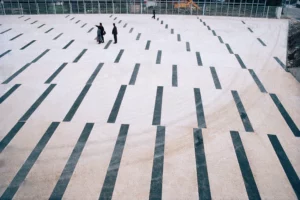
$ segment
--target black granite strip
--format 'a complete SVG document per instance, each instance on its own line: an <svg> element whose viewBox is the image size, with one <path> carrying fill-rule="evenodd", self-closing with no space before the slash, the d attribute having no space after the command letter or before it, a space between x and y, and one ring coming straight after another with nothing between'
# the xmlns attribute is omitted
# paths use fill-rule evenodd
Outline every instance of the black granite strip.
<svg viewBox="0 0 300 200"><path fill-rule="evenodd" d="M146 44L145 50L149 50L151 41L149 39Z"/></svg>
<svg viewBox="0 0 300 200"><path fill-rule="evenodd" d="M0 104L2 104L14 91L18 89L19 86L21 86L21 84L16 84L11 88L4 94L0 97Z"/></svg>
<svg viewBox="0 0 300 200"><path fill-rule="evenodd" d="M25 16L21 16L17 18L19 18L19 19L24 17Z"/></svg>
<svg viewBox="0 0 300 200"><path fill-rule="evenodd" d="M137 38L136 36L136 40L139 40L141 35L141 33L138 33Z"/></svg>
<svg viewBox="0 0 300 200"><path fill-rule="evenodd" d="M157 18L157 21L159 21L159 18Z"/></svg>
<svg viewBox="0 0 300 200"><path fill-rule="evenodd" d="M242 124L243 122L244 127L247 132L254 132L253 128L247 114L242 102L237 91L232 91L232 95L234 99L235 103L241 118Z"/></svg>
<svg viewBox="0 0 300 200"><path fill-rule="evenodd" d="M126 88L128 86L124 85L120 85L122 86L120 88L117 96L112 109L108 119L107 123L115 123L117 117L122 101L125 94Z"/></svg>
<svg viewBox="0 0 300 200"><path fill-rule="evenodd" d="M62 34L63 36L63 33L60 33L60 34L56 36L53 40L57 40Z"/></svg>
<svg viewBox="0 0 300 200"><path fill-rule="evenodd" d="M213 35L216 36L217 36L215 31L213 29L212 31Z"/></svg>
<svg viewBox="0 0 300 200"><path fill-rule="evenodd" d="M196 55L198 66L203 66L201 57L199 52L196 52Z"/></svg>
<svg viewBox="0 0 300 200"><path fill-rule="evenodd" d="M198 124L198 128L206 128L206 125L204 112L202 100L201 95L200 89L198 88L194 88L195 103L196 107L197 120Z"/></svg>
<svg viewBox="0 0 300 200"><path fill-rule="evenodd" d="M196 128L193 130L194 140L195 155L196 163L197 177L198 187L198 191L199 199L204 200L210 200L211 198L210 186L209 181L207 166L206 161L205 151L203 138L202 131L200 128Z"/></svg>
<svg viewBox="0 0 300 200"><path fill-rule="evenodd" d="M0 144L0 153L2 152L15 136L18 132L23 126L26 123L24 122L17 122L14 126L5 136L1 141Z"/></svg>
<svg viewBox="0 0 300 200"><path fill-rule="evenodd" d="M116 17L113 19L116 20L118 18Z"/></svg>
<svg viewBox="0 0 300 200"><path fill-rule="evenodd" d="M43 24L38 27L39 28L40 28L44 26L46 24Z"/></svg>
<svg viewBox="0 0 300 200"><path fill-rule="evenodd" d="M293 189L297 197L297 199L300 199L300 181L298 176L288 157L285 152L281 144L276 135L272 135L268 134L269 139L278 158L280 162Z"/></svg>
<svg viewBox="0 0 300 200"><path fill-rule="evenodd" d="M163 126L157 126L156 137L154 153L153 162L152 172L150 189L149 200L157 200L162 199L162 195L163 175L164 157L165 137L165 127Z"/></svg>
<svg viewBox="0 0 300 200"><path fill-rule="evenodd" d="M203 25L206 26L206 24L207 23L203 22Z"/></svg>
<svg viewBox="0 0 300 200"><path fill-rule="evenodd" d="M92 28L86 33L90 33L94 28Z"/></svg>
<svg viewBox="0 0 300 200"><path fill-rule="evenodd" d="M276 94L270 94L270 96L278 109L285 121L289 127L290 129L296 137L300 137L300 131L295 123L286 110L280 101Z"/></svg>
<svg viewBox="0 0 300 200"><path fill-rule="evenodd" d="M177 40L180 41L181 41L181 37L180 34L177 34Z"/></svg>
<svg viewBox="0 0 300 200"><path fill-rule="evenodd" d="M67 49L74 41L75 40L72 40L66 44L63 48L63 49Z"/></svg>
<svg viewBox="0 0 300 200"><path fill-rule="evenodd" d="M244 23L246 22L242 21L243 24L246 24Z"/></svg>
<svg viewBox="0 0 300 200"><path fill-rule="evenodd" d="M35 42L37 41L35 40L33 40L27 44L20 49L21 50L23 50Z"/></svg>
<svg viewBox="0 0 300 200"><path fill-rule="evenodd" d="M43 93L32 105L26 112L19 120L20 121L27 121L29 118L33 113L40 105L50 93L56 85L57 84L52 84L48 86L48 87Z"/></svg>
<svg viewBox="0 0 300 200"><path fill-rule="evenodd" d="M238 54L235 54L235 56L237 59L239 63L243 69L246 69L246 67L244 63Z"/></svg>
<svg viewBox="0 0 300 200"><path fill-rule="evenodd" d="M190 48L190 43L188 42L186 42L186 49L187 51L191 51Z"/></svg>
<svg viewBox="0 0 300 200"><path fill-rule="evenodd" d="M112 16L114 15L110 15L110 19Z"/></svg>
<svg viewBox="0 0 300 200"><path fill-rule="evenodd" d="M174 34L174 29L171 29L171 34Z"/></svg>
<svg viewBox="0 0 300 200"><path fill-rule="evenodd" d="M114 62L116 63L120 63L119 62L124 52L124 49L121 49L118 54Z"/></svg>
<svg viewBox="0 0 300 200"><path fill-rule="evenodd" d="M222 36L218 36L218 38L221 44L222 42L223 44L223 41L221 37Z"/></svg>
<svg viewBox="0 0 300 200"><path fill-rule="evenodd" d="M37 21L37 20L33 22L30 24L35 24Z"/></svg>
<svg viewBox="0 0 300 200"><path fill-rule="evenodd" d="M274 57L274 58L284 70L286 70L286 66L278 57Z"/></svg>
<svg viewBox="0 0 300 200"><path fill-rule="evenodd" d="M25 65L13 74L2 83L3 84L7 84L21 73L28 67L32 64L30 63L28 63Z"/></svg>
<svg viewBox="0 0 300 200"><path fill-rule="evenodd" d="M117 178L120 165L125 144L128 132L129 126L128 124L122 124L119 133L114 149L111 159L109 164L104 182L101 191L99 198L99 200L108 200L112 199L112 197L116 181Z"/></svg>
<svg viewBox="0 0 300 200"><path fill-rule="evenodd" d="M233 52L229 44L225 43L227 44L225 44L230 54L233 54Z"/></svg>
<svg viewBox="0 0 300 200"><path fill-rule="evenodd" d="M32 18L27 18L27 19L23 21L27 21L31 19Z"/></svg>
<svg viewBox="0 0 300 200"><path fill-rule="evenodd" d="M45 84L50 84L53 80L64 68L68 63L63 63L50 77L46 80Z"/></svg>
<svg viewBox="0 0 300 200"><path fill-rule="evenodd" d="M208 30L211 30L210 26L207 26Z"/></svg>
<svg viewBox="0 0 300 200"><path fill-rule="evenodd" d="M202 19L200 19L200 22L202 22Z"/></svg>
<svg viewBox="0 0 300 200"><path fill-rule="evenodd" d="M74 17L69 20L71 21L76 17Z"/></svg>
<svg viewBox="0 0 300 200"><path fill-rule="evenodd" d="M48 33L54 29L52 28L48 30L44 33Z"/></svg>
<svg viewBox="0 0 300 200"><path fill-rule="evenodd" d="M0 55L0 58L4 56L10 52L12 51L10 50L8 50L6 51Z"/></svg>
<svg viewBox="0 0 300 200"><path fill-rule="evenodd" d="M266 46L266 44L259 38L256 39L264 46Z"/></svg>
<svg viewBox="0 0 300 200"><path fill-rule="evenodd" d="M110 45L112 42L112 40L109 40L105 47L104 48L104 49L108 49Z"/></svg>
<svg viewBox="0 0 300 200"><path fill-rule="evenodd" d="M153 120L152 125L160 125L161 121L162 102L163 100L163 86L158 86L157 88L155 104L153 116Z"/></svg>
<svg viewBox="0 0 300 200"><path fill-rule="evenodd" d="M178 78L177 69L177 65L173 65L172 68L172 85L173 87L177 87L178 85Z"/></svg>
<svg viewBox="0 0 300 200"><path fill-rule="evenodd" d="M64 18L67 18L71 15L68 15Z"/></svg>
<svg viewBox="0 0 300 200"><path fill-rule="evenodd" d="M80 59L85 53L87 50L88 49L83 49L81 53L77 56L73 62L73 63L77 63Z"/></svg>
<svg viewBox="0 0 300 200"><path fill-rule="evenodd" d="M25 179L33 166L37 160L43 150L59 125L59 122L52 122L33 150L28 157L13 179L0 198L1 199L13 199L14 196Z"/></svg>
<svg viewBox="0 0 300 200"><path fill-rule="evenodd" d="M16 36L10 39L10 41L14 40L19 37L23 35L23 33L22 33L20 34L19 34Z"/></svg>
<svg viewBox="0 0 300 200"><path fill-rule="evenodd" d="M81 20L78 20L78 22L77 20L75 24L79 23Z"/></svg>
<svg viewBox="0 0 300 200"><path fill-rule="evenodd" d="M156 64L161 64L162 51L160 50L159 49L157 53Z"/></svg>
<svg viewBox="0 0 300 200"><path fill-rule="evenodd" d="M210 67L210 69L213 79L215 86L216 89L222 89L219 79L217 73L215 69L215 67Z"/></svg>
<svg viewBox="0 0 300 200"><path fill-rule="evenodd" d="M136 63L132 74L131 77L130 82L129 80L129 85L135 85L136 79L139 71L140 65L139 63Z"/></svg>
<svg viewBox="0 0 300 200"><path fill-rule="evenodd" d="M74 116L80 105L85 97L91 86L91 84L87 84L82 90L77 98L68 112L63 121L66 122L70 122Z"/></svg>
<svg viewBox="0 0 300 200"><path fill-rule="evenodd" d="M248 69L250 74L251 74L251 75L253 79L257 85L261 92L266 93L267 93L267 92L264 87L260 80L259 79L256 74L253 70L254 69Z"/></svg>
<svg viewBox="0 0 300 200"><path fill-rule="evenodd" d="M163 24L163 20L162 19L161 24Z"/></svg>
<svg viewBox="0 0 300 200"><path fill-rule="evenodd" d="M129 32L130 33L132 33L133 29L132 27Z"/></svg>
<svg viewBox="0 0 300 200"><path fill-rule="evenodd" d="M124 24L123 28L124 28L128 25L126 24L128 23Z"/></svg>
<svg viewBox="0 0 300 200"><path fill-rule="evenodd" d="M167 25L166 23L165 28L168 29L168 24Z"/></svg>
<svg viewBox="0 0 300 200"><path fill-rule="evenodd" d="M33 60L32 63L34 63L38 61L40 59L47 53L51 50L49 49L46 50Z"/></svg>
<svg viewBox="0 0 300 200"><path fill-rule="evenodd" d="M53 200L56 199L62 199L62 198L67 187L72 176L79 159L87 141L92 130L94 125L94 123L86 123L86 124L74 148L62 172L58 181L55 186L49 199Z"/></svg>
<svg viewBox="0 0 300 200"><path fill-rule="evenodd" d="M88 23L86 23L82 25L81 28L85 27L87 24Z"/></svg>
<svg viewBox="0 0 300 200"><path fill-rule="evenodd" d="M121 19L118 23L120 24L122 21Z"/></svg>
<svg viewBox="0 0 300 200"><path fill-rule="evenodd" d="M92 84L94 80L98 74L99 72L102 68L104 64L105 63L99 63L99 64L96 68L93 73L90 77L86 84Z"/></svg>
<svg viewBox="0 0 300 200"><path fill-rule="evenodd" d="M253 30L252 29L248 27L248 29L252 34L253 32Z"/></svg>
<svg viewBox="0 0 300 200"><path fill-rule="evenodd" d="M230 131L231 136L235 151L239 165L243 178L246 189L248 195L248 199L251 200L259 200L261 199L255 180L245 151L243 145L242 141L238 132L236 131Z"/></svg>

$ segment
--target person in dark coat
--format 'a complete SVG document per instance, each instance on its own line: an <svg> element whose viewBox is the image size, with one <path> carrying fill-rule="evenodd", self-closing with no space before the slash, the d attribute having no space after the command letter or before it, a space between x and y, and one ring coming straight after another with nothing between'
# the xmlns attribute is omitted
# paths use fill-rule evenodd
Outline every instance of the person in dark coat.
<svg viewBox="0 0 300 200"><path fill-rule="evenodd" d="M104 36L106 33L103 26L102 27L102 23L100 23L100 27L102 39L102 43L104 43Z"/></svg>
<svg viewBox="0 0 300 200"><path fill-rule="evenodd" d="M117 36L118 32L117 31L117 26L116 28L115 23L113 23L114 29L113 27L112 33L114 36L114 44L118 43L117 42Z"/></svg>
<svg viewBox="0 0 300 200"><path fill-rule="evenodd" d="M103 42L102 38L103 39L101 27L102 26L101 22L99 26L95 25L98 29L97 32L97 37L96 37L98 44L102 43Z"/></svg>
<svg viewBox="0 0 300 200"><path fill-rule="evenodd" d="M155 18L155 10L153 8L153 14L152 18L156 19Z"/></svg>

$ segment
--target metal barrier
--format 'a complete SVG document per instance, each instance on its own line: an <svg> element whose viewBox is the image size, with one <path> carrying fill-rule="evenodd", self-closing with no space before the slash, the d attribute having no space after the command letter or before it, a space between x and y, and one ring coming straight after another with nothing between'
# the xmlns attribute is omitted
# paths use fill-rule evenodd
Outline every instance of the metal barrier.
<svg viewBox="0 0 300 200"><path fill-rule="evenodd" d="M53 1L46 0L43 2L35 0L22 1L10 0L1 1L0 10L0 14L4 15L45 14L78 14L113 13L120 14L122 13L127 14L151 14L154 8L157 14L188 15L198 15L221 16L255 17L274 18L276 17L276 6L266 6L266 0L263 2L256 1L249 2L249 0L238 2L232 1L225 2L221 0L213 1L195 2L196 6L192 5L182 8L175 8L174 4L178 3L178 1L156 1L154 4L150 5L146 2L124 2L123 0L118 2L114 1L90 1L83 0L73 1Z"/></svg>

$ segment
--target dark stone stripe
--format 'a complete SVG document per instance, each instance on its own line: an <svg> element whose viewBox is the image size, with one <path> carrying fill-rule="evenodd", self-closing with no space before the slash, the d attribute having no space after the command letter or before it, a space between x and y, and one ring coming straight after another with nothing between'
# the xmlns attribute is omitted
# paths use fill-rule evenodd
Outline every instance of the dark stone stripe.
<svg viewBox="0 0 300 200"><path fill-rule="evenodd" d="M132 33L133 29L132 27L129 32L130 33Z"/></svg>
<svg viewBox="0 0 300 200"><path fill-rule="evenodd" d="M77 98L68 112L63 121L66 122L70 122L74 116L80 105L85 97L91 86L91 84L87 84L89 85L85 85L85 86L82 90Z"/></svg>
<svg viewBox="0 0 300 200"><path fill-rule="evenodd" d="M227 44L225 44L230 54L233 54L233 52L229 44L225 43Z"/></svg>
<svg viewBox="0 0 300 200"><path fill-rule="evenodd" d="M145 50L149 50L151 41L149 39L146 44Z"/></svg>
<svg viewBox="0 0 300 200"><path fill-rule="evenodd" d="M57 128L59 124L59 122L52 122L33 150L28 157L25 162L19 170L15 176L0 198L3 199L13 199L14 196L18 190L20 186L24 181L28 174L40 155L44 148L45 147Z"/></svg>
<svg viewBox="0 0 300 200"><path fill-rule="evenodd" d="M249 200L259 200L261 199L252 171L245 151L243 145L242 141L238 132L236 131L230 131L231 136L235 151L239 165L243 178L246 189L248 196Z"/></svg>
<svg viewBox="0 0 300 200"><path fill-rule="evenodd" d="M178 77L177 72L177 65L173 65L172 68L172 85L173 87L177 87L178 85L178 79L177 75Z"/></svg>
<svg viewBox="0 0 300 200"><path fill-rule="evenodd" d="M50 77L46 80L45 84L50 84L53 80L64 68L68 63L63 63Z"/></svg>
<svg viewBox="0 0 300 200"><path fill-rule="evenodd" d="M218 38L221 44L222 42L223 44L223 41L221 37L222 36L218 36Z"/></svg>
<svg viewBox="0 0 300 200"><path fill-rule="evenodd" d="M37 20L33 22L30 24L35 24L37 21Z"/></svg>
<svg viewBox="0 0 300 200"><path fill-rule="evenodd" d="M114 15L110 15L110 19L112 16Z"/></svg>
<svg viewBox="0 0 300 200"><path fill-rule="evenodd" d="M82 20L78 20L77 22L76 20L76 24L80 22Z"/></svg>
<svg viewBox="0 0 300 200"><path fill-rule="evenodd" d="M206 125L204 112L202 100L201 95L200 89L198 88L194 88L195 103L196 107L197 120L198 124L198 128L206 128Z"/></svg>
<svg viewBox="0 0 300 200"><path fill-rule="evenodd" d="M161 64L162 51L160 50L159 49L157 53L156 64Z"/></svg>
<svg viewBox="0 0 300 200"><path fill-rule="evenodd" d="M24 17L25 16L21 16L17 18L19 18L19 19Z"/></svg>
<svg viewBox="0 0 300 200"><path fill-rule="evenodd" d="M40 28L44 26L46 24L43 24L38 27L39 28Z"/></svg>
<svg viewBox="0 0 300 200"><path fill-rule="evenodd" d="M73 62L73 63L77 63L80 59L85 53L87 50L88 49L83 49L81 53L77 56Z"/></svg>
<svg viewBox="0 0 300 200"><path fill-rule="evenodd" d="M48 33L54 29L52 28L48 30L44 33Z"/></svg>
<svg viewBox="0 0 300 200"><path fill-rule="evenodd" d="M120 88L117 96L112 109L108 119L107 123L115 123L117 117L122 101L125 94L126 88L128 86L124 85L120 85L122 86Z"/></svg>
<svg viewBox="0 0 300 200"><path fill-rule="evenodd" d="M253 33L253 30L250 28L247 29L252 33Z"/></svg>
<svg viewBox="0 0 300 200"><path fill-rule="evenodd" d="M168 29L168 24L167 25L166 23L165 28Z"/></svg>
<svg viewBox="0 0 300 200"><path fill-rule="evenodd" d="M140 65L141 64L137 63L136 64L134 68L133 72L131 76L131 78L129 82L129 85L134 85L136 81L137 76L139 71Z"/></svg>
<svg viewBox="0 0 300 200"><path fill-rule="evenodd" d="M128 124L122 124L119 133L109 165L107 171L106 175L101 191L99 198L99 200L108 200L112 199L113 191L114 191L115 183L117 178L121 160L128 132L129 126Z"/></svg>
<svg viewBox="0 0 300 200"><path fill-rule="evenodd" d="M33 113L40 105L45 99L53 89L56 85L57 84L51 84L43 93L32 105L26 112L19 120L20 121L27 121L29 118Z"/></svg>
<svg viewBox="0 0 300 200"><path fill-rule="evenodd" d="M180 41L181 41L181 39L180 34L177 34L177 40Z"/></svg>
<svg viewBox="0 0 300 200"><path fill-rule="evenodd" d="M199 199L210 200L211 196L210 187L208 174L206 160L204 144L203 138L202 131L200 128L196 128L193 130L194 140L195 155L196 163L197 177L198 187L198 191Z"/></svg>
<svg viewBox="0 0 300 200"><path fill-rule="evenodd" d="M216 36L217 36L215 31L213 29L212 31L213 35Z"/></svg>
<svg viewBox="0 0 300 200"><path fill-rule="evenodd" d="M122 21L121 19L118 23L120 24Z"/></svg>
<svg viewBox="0 0 300 200"><path fill-rule="evenodd" d="M82 25L81 28L85 27L87 24L88 23L86 23Z"/></svg>
<svg viewBox="0 0 300 200"><path fill-rule="evenodd" d="M157 21L159 21L159 18L157 18Z"/></svg>
<svg viewBox="0 0 300 200"><path fill-rule="evenodd" d="M198 66L203 66L200 54L199 52L196 52L196 55Z"/></svg>
<svg viewBox="0 0 300 200"><path fill-rule="evenodd" d="M27 19L23 21L27 21L31 19L32 18L27 18Z"/></svg>
<svg viewBox="0 0 300 200"><path fill-rule="evenodd" d="M7 133L5 137L1 140L0 145L0 154L3 151L10 142L15 136L18 132L23 126L26 123L24 122L17 122L13 128Z"/></svg>
<svg viewBox="0 0 300 200"><path fill-rule="evenodd" d="M79 159L87 141L92 130L94 125L94 123L86 123L86 124L74 148L66 164L54 189L53 190L51 195L49 199L62 199L62 198L67 187L72 176Z"/></svg>
<svg viewBox="0 0 300 200"><path fill-rule="evenodd" d="M162 199L162 192L163 178L164 158L165 137L165 127L163 126L157 126L156 136L155 147L154 151L153 164L150 189L149 199L151 200Z"/></svg>
<svg viewBox="0 0 300 200"><path fill-rule="evenodd" d="M161 24L163 24L163 21L161 21Z"/></svg>
<svg viewBox="0 0 300 200"><path fill-rule="evenodd" d="M211 30L210 26L207 26L208 30Z"/></svg>
<svg viewBox="0 0 300 200"><path fill-rule="evenodd" d="M171 29L171 34L174 34L174 29Z"/></svg>
<svg viewBox="0 0 300 200"><path fill-rule="evenodd" d="M253 70L254 69L248 69L250 74L251 74L251 75L253 79L257 85L261 92L266 93L267 93L267 92L264 87L260 80L259 79L256 74Z"/></svg>
<svg viewBox="0 0 300 200"><path fill-rule="evenodd" d="M202 22L202 19L200 19L200 22Z"/></svg>
<svg viewBox="0 0 300 200"><path fill-rule="evenodd" d="M23 50L35 42L37 41L35 40L33 40L27 44L20 49L21 50Z"/></svg>
<svg viewBox="0 0 300 200"><path fill-rule="evenodd" d="M10 41L14 40L19 37L23 35L23 33L20 34L10 39Z"/></svg>
<svg viewBox="0 0 300 200"><path fill-rule="evenodd" d="M97 75L101 69L103 67L104 63L100 63L96 68L93 73L90 77L86 84L92 84Z"/></svg>
<svg viewBox="0 0 300 200"><path fill-rule="evenodd" d="M120 63L119 62L123 54L124 50L125 49L121 49L118 54L114 62L116 63Z"/></svg>
<svg viewBox="0 0 300 200"><path fill-rule="evenodd" d="M64 18L67 18L71 15L68 15Z"/></svg>
<svg viewBox="0 0 300 200"><path fill-rule="evenodd" d="M47 53L51 50L49 49L46 50L33 60L32 63L35 63L36 62L41 58Z"/></svg>
<svg viewBox="0 0 300 200"><path fill-rule="evenodd" d="M0 104L1 104L16 90L17 90L18 87L22 85L20 84L16 84L11 88L4 94L0 97Z"/></svg>
<svg viewBox="0 0 300 200"><path fill-rule="evenodd" d="M207 23L203 22L203 25L206 26L206 24Z"/></svg>
<svg viewBox="0 0 300 200"><path fill-rule="evenodd" d="M110 45L112 42L112 40L109 40L105 47L104 48L104 49L108 49Z"/></svg>
<svg viewBox="0 0 300 200"><path fill-rule="evenodd" d="M264 46L266 46L266 44L259 38L256 39Z"/></svg>
<svg viewBox="0 0 300 200"><path fill-rule="evenodd" d="M63 47L63 49L67 49L74 41L75 40L71 40L70 42Z"/></svg>
<svg viewBox="0 0 300 200"><path fill-rule="evenodd" d="M118 18L116 17L113 19L116 20Z"/></svg>
<svg viewBox="0 0 300 200"><path fill-rule="evenodd" d="M12 51L10 50L8 50L6 51L0 55L0 58L4 56L10 52Z"/></svg>
<svg viewBox="0 0 300 200"><path fill-rule="evenodd" d="M136 40L139 40L141 35L141 33L138 33L137 38L136 36Z"/></svg>
<svg viewBox="0 0 300 200"><path fill-rule="evenodd" d="M235 56L237 59L240 65L243 69L246 69L246 67L244 63L238 54L235 54Z"/></svg>
<svg viewBox="0 0 300 200"><path fill-rule="evenodd" d="M27 63L26 65L21 68L13 74L2 83L3 84L7 84L8 83L21 73L28 67L29 67L31 63Z"/></svg>
<svg viewBox="0 0 300 200"><path fill-rule="evenodd" d="M69 20L71 21L76 17L74 17Z"/></svg>
<svg viewBox="0 0 300 200"><path fill-rule="evenodd" d="M286 66L278 57L274 57L274 58L282 68L286 71Z"/></svg>
<svg viewBox="0 0 300 200"><path fill-rule="evenodd" d="M124 29L127 25L127 22L123 27Z"/></svg>
<svg viewBox="0 0 300 200"><path fill-rule="evenodd" d="M278 139L276 135L272 135L268 134L269 139L272 145L281 164L292 187L297 197L297 199L300 199L300 181L298 176L290 161Z"/></svg>
<svg viewBox="0 0 300 200"><path fill-rule="evenodd" d="M210 69L213 79L215 86L216 89L222 89L219 79L217 73L215 69L215 67L210 67Z"/></svg>
<svg viewBox="0 0 300 200"><path fill-rule="evenodd" d="M189 51L190 51L190 43L188 42L186 42L186 50Z"/></svg>
<svg viewBox="0 0 300 200"><path fill-rule="evenodd" d="M60 34L56 36L53 40L57 40L62 34L63 36L63 33L60 33Z"/></svg>
<svg viewBox="0 0 300 200"><path fill-rule="evenodd" d="M294 122L293 120L288 113L280 101L276 94L270 94L270 95L272 99L282 116L289 127L290 129L296 137L300 137L300 131L297 126Z"/></svg>
<svg viewBox="0 0 300 200"><path fill-rule="evenodd" d="M246 22L242 21L243 24L246 24L244 23Z"/></svg>
<svg viewBox="0 0 300 200"><path fill-rule="evenodd" d="M161 121L162 102L163 100L163 86L158 86L157 88L155 104L153 116L153 120L152 125L160 125Z"/></svg>
<svg viewBox="0 0 300 200"><path fill-rule="evenodd" d="M242 124L243 122L244 127L247 132L254 132L253 128L246 112L242 102L237 91L231 91L237 108L241 118Z"/></svg>
<svg viewBox="0 0 300 200"><path fill-rule="evenodd" d="M92 28L86 33L90 33L94 28Z"/></svg>

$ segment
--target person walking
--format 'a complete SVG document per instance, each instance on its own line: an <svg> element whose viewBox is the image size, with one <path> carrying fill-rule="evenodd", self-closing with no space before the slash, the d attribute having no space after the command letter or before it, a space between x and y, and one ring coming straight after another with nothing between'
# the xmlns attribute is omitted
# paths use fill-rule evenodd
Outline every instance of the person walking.
<svg viewBox="0 0 300 200"><path fill-rule="evenodd" d="M102 43L104 43L104 36L106 33L103 26L102 27L102 23L100 23L100 27L102 39Z"/></svg>
<svg viewBox="0 0 300 200"><path fill-rule="evenodd" d="M155 19L155 10L153 8L153 14L152 18Z"/></svg>
<svg viewBox="0 0 300 200"><path fill-rule="evenodd" d="M112 33L114 36L114 44L118 43L117 42L117 36L118 32L117 31L117 26L116 28L115 23L113 23L113 27L114 25L112 32Z"/></svg>
<svg viewBox="0 0 300 200"><path fill-rule="evenodd" d="M98 44L101 44L102 42L102 37L103 39L102 35L102 31L101 28L102 24L100 22L99 26L95 25L98 29L97 32L97 37L96 37Z"/></svg>

